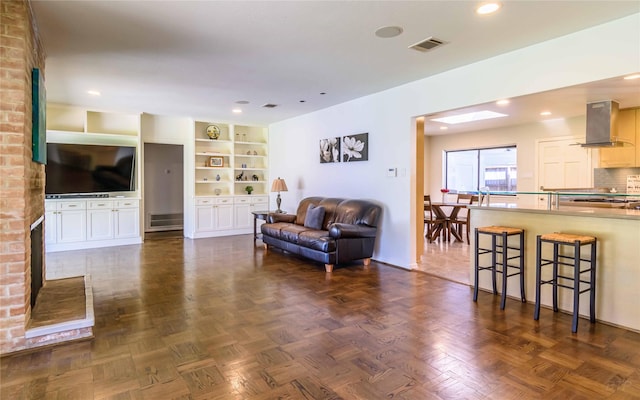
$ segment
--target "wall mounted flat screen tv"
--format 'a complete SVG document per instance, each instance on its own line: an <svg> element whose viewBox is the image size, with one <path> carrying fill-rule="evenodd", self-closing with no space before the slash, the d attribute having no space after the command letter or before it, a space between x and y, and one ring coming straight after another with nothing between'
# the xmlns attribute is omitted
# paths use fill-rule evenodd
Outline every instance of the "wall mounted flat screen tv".
<svg viewBox="0 0 640 400"><path fill-rule="evenodd" d="M46 176L45 191L46 195L63 194L81 194L135 191L135 159L136 147L127 146L47 143L47 163L45 169Z"/></svg>

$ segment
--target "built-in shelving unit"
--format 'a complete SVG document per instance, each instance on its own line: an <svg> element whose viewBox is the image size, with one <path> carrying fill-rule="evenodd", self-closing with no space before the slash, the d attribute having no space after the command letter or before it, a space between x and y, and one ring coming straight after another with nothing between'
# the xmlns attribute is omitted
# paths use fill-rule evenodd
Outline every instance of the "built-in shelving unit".
<svg viewBox="0 0 640 400"><path fill-rule="evenodd" d="M195 197L210 196L247 195L245 188L249 186L253 187L252 195L263 195L269 192L267 186L268 181L267 132L265 128L203 121L194 121L195 135ZM210 124L219 127L220 134L218 138L212 139L207 136L207 128Z"/></svg>
<svg viewBox="0 0 640 400"><path fill-rule="evenodd" d="M127 114L114 112L90 110L62 105L47 104L47 141L110 145L108 144L136 146L136 192L119 193L109 199L99 200L105 207L93 209L91 200L76 199L73 208L60 210L58 203L71 200L59 199L48 203L46 220L58 231L58 237L49 237L49 249L81 248L141 241L145 217L151 210L146 210L143 191L144 163L144 143L176 144L184 146L183 172L184 196L183 224L185 236L192 238L252 233L254 220L251 211L269 209L268 130L263 127L232 124L213 120L198 120L143 114ZM115 215L125 216L139 221L135 231L127 231ZM216 125L220 134L212 139L206 134L209 125ZM135 200L136 207L123 207L117 202ZM251 185L253 189L250 195L245 189ZM113 233L108 228L112 225L117 227Z"/></svg>
<svg viewBox="0 0 640 400"><path fill-rule="evenodd" d="M45 218L46 230L45 245L48 251L59 251L140 243L142 222L140 215L140 202L141 174L136 172L136 190L131 192L111 192L107 194L77 194L61 195L61 198L45 200ZM48 103L47 108L47 142L104 145L128 145L136 148L135 171L140 171L140 149L141 115L99 111Z"/></svg>

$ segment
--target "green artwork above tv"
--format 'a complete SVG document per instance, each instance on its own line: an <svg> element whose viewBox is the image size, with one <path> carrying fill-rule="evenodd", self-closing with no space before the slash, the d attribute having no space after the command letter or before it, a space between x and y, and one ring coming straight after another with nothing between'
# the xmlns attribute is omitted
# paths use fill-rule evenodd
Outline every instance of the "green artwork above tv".
<svg viewBox="0 0 640 400"><path fill-rule="evenodd" d="M46 95L44 83L40 70L37 68L33 68L32 73L32 160L45 165L47 158L46 153Z"/></svg>

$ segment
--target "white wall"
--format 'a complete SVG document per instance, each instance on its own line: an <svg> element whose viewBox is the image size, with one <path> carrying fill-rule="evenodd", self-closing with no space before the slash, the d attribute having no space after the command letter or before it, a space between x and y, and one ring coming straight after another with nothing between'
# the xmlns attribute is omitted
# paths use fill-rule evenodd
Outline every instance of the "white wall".
<svg viewBox="0 0 640 400"><path fill-rule="evenodd" d="M411 154L415 154L412 117L512 97L619 76L640 71L640 13L622 19L456 69L428 78L316 112L270 125L270 172L272 176L282 176L288 183L290 192L283 194L283 209L293 211L301 198L312 195L365 198L375 200L383 205L383 214L378 242L374 255L376 260L408 268L415 264L415 252L411 252L412 232L416 211L411 209ZM361 133L369 132L369 161L358 163L319 164L318 141L323 138ZM397 178L387 178L384 173L388 167L397 167L400 172ZM431 180L431 186L440 184Z"/></svg>

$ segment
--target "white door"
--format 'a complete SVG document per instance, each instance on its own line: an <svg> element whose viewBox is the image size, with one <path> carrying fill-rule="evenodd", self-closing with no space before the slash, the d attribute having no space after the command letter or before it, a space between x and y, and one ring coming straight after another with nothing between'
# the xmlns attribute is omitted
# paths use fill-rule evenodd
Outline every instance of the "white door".
<svg viewBox="0 0 640 400"><path fill-rule="evenodd" d="M213 230L214 226L214 206L208 205L206 206L197 206L195 209L195 232L205 232Z"/></svg>
<svg viewBox="0 0 640 400"><path fill-rule="evenodd" d="M139 234L139 210L136 206L135 208L119 208L113 213L115 217L115 237L120 238L137 237Z"/></svg>
<svg viewBox="0 0 640 400"><path fill-rule="evenodd" d="M67 243L84 241L86 238L86 224L85 220L86 216L86 212L83 208L82 210L72 210L62 211L58 214L57 239L57 243Z"/></svg>
<svg viewBox="0 0 640 400"><path fill-rule="evenodd" d="M221 230L225 230L233 228L234 217L233 206L232 204L224 205L217 205L216 208L217 212L216 213L217 218L216 229Z"/></svg>
<svg viewBox="0 0 640 400"><path fill-rule="evenodd" d="M57 241L57 211L47 211L45 214L44 230L45 234L45 245L51 244L55 244Z"/></svg>
<svg viewBox="0 0 640 400"><path fill-rule="evenodd" d="M538 187L542 186L546 188L590 188L593 184L593 171L591 167L591 155L589 149L575 144L581 141L579 138L558 138L538 142Z"/></svg>
<svg viewBox="0 0 640 400"><path fill-rule="evenodd" d="M105 208L100 208L87 211L87 240L103 240L112 239L114 234L113 217L114 212L112 210L110 203L109 206Z"/></svg>
<svg viewBox="0 0 640 400"><path fill-rule="evenodd" d="M252 222L251 205L248 203L244 203L240 204L234 204L235 219L235 223L234 225L236 229L240 229L249 228L252 226Z"/></svg>

